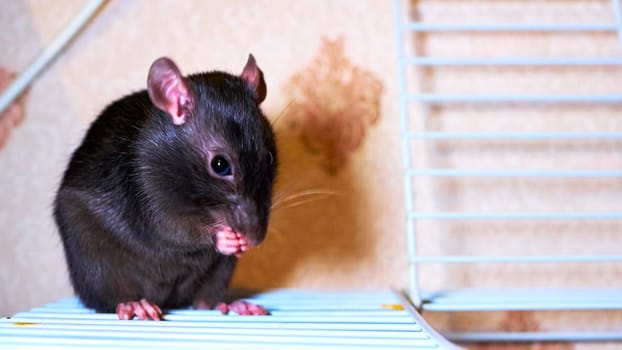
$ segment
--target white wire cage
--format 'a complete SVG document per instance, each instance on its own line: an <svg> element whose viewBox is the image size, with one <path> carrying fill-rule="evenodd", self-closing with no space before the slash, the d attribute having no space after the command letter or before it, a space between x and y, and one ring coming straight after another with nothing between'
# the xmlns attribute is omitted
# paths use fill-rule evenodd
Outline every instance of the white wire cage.
<svg viewBox="0 0 622 350"><path fill-rule="evenodd" d="M397 32L399 87L406 203L408 222L410 296L416 306L423 311L585 310L622 310L622 292L619 274L622 208L618 205L621 171L619 118L622 114L622 83L618 79L622 68L622 14L619 0L588 4L589 12L577 6L561 11L560 2L534 1L488 1L453 3L464 7L451 13L427 13L436 10L427 1L394 1ZM467 332L446 334L453 341L525 341L536 340L601 341L622 340L622 324L615 329L597 329L586 332ZM512 271L504 278L491 278L480 286L474 277L469 286L437 284L431 288L426 284L425 269L464 281L460 273L476 273L490 267L518 266L519 275L540 274L555 281L542 287L528 278L512 278ZM568 249L564 243L576 238L562 234L578 221L584 234L580 251ZM590 274L590 281L568 283L556 277L557 271L570 268L578 275ZM573 188L583 188L585 197L595 190L606 193L602 204L578 198ZM517 249L507 241L526 239L517 236L522 232L534 238L528 243L541 249ZM564 84L567 80L580 82L589 75L597 75L607 86L593 86L588 83ZM551 41L583 46L568 52L550 49ZM452 148L463 147L472 151L466 162L451 153ZM589 241L590 235L608 236L609 242L605 248ZM479 162L477 151L492 147L485 161ZM469 233L476 230L487 232L470 243ZM548 240L538 236L541 231L557 229ZM588 117L595 121L586 127L574 124ZM452 8L438 3L437 12ZM561 83L547 84L555 79L562 75ZM447 272L456 266L463 268L456 273ZM439 46L458 45L454 51ZM537 11L549 7L548 16ZM589 156L576 151L589 148ZM504 46L503 40L519 42ZM535 196L535 202L525 199L528 195ZM437 247L450 240L450 247ZM607 271L600 278L594 271ZM521 43L532 48L521 51ZM506 240L501 244L493 243L500 238ZM531 6L533 11L518 11ZM560 152L565 146L570 152Z"/></svg>

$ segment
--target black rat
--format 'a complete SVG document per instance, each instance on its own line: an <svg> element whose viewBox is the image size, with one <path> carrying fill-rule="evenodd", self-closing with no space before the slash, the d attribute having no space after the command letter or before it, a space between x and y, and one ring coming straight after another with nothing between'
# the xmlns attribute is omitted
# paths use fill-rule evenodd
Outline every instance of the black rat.
<svg viewBox="0 0 622 350"><path fill-rule="evenodd" d="M238 257L263 241L267 230L277 166L277 154L273 129L258 105L266 98L265 77L250 54L247 62L240 76L217 71L196 74L183 77L173 61L163 56L153 63L148 74L147 89L124 97L110 104L90 126L82 143L73 154L64 175L54 203L54 215L62 240L72 284L83 304L100 312L116 312L120 319L162 319L162 309L192 306L199 308L216 308L225 313L231 310L241 314L262 315L268 313L263 307L239 300L228 304L223 301Z"/></svg>

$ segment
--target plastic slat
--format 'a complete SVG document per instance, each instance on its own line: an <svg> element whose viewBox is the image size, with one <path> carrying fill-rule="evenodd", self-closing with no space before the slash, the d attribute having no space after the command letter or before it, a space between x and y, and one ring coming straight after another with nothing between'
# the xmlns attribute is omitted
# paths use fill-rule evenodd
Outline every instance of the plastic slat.
<svg viewBox="0 0 622 350"><path fill-rule="evenodd" d="M622 262L622 255L578 255L556 256L550 255L548 256L448 256L426 257L420 256L410 259L411 263L440 263L447 264L468 263L473 264L484 263L578 263L589 263Z"/></svg>
<svg viewBox="0 0 622 350"><path fill-rule="evenodd" d="M521 212L523 213L513 212L485 213L473 212L422 212L418 211L407 214L410 220L421 220L425 219L430 220L499 220L503 219L520 220L605 220L622 219L622 213L618 212Z"/></svg>
<svg viewBox="0 0 622 350"><path fill-rule="evenodd" d="M622 103L622 95L610 94L589 95L587 94L500 94L474 94L458 93L454 94L446 93L413 93L408 95L408 100L413 101L431 103L503 103L507 102L524 103L565 103L569 104L586 103L604 103L615 104Z"/></svg>
<svg viewBox="0 0 622 350"><path fill-rule="evenodd" d="M544 32L568 32L572 33L577 32L592 32L617 31L619 27L614 24L600 24L596 23L590 24L544 24L540 23L526 24L503 24L499 23L483 24L468 23L460 24L456 24L448 23L444 24L438 23L430 23L411 22L403 24L400 28L404 31L425 32L441 31L464 32Z"/></svg>
<svg viewBox="0 0 622 350"><path fill-rule="evenodd" d="M404 64L424 66L481 66L485 67L508 66L602 66L615 66L622 65L622 58L604 57L574 57L570 58L566 57L509 57L489 58L479 57L481 58L466 57L462 58L446 57L412 57L404 60Z"/></svg>
<svg viewBox="0 0 622 350"><path fill-rule="evenodd" d="M618 170L532 170L513 170L491 169L411 169L407 171L409 176L421 176L444 177L622 177L622 171Z"/></svg>
<svg viewBox="0 0 622 350"><path fill-rule="evenodd" d="M617 342L622 341L622 332L608 331L596 332L592 331L572 332L569 331L565 332L553 331L548 333L536 332L475 332L453 333L443 333L444 336L451 341L463 343L472 342L541 342L545 341L562 342Z"/></svg>
<svg viewBox="0 0 622 350"><path fill-rule="evenodd" d="M422 309L428 311L487 311L512 310L622 310L622 289L574 289L570 288L558 289L511 288L501 289L477 289L464 289L424 292Z"/></svg>
<svg viewBox="0 0 622 350"><path fill-rule="evenodd" d="M622 132L463 132L430 131L426 132L409 132L405 134L405 138L415 139L442 140L449 140L453 139L466 140L529 140L552 139L570 140L574 139L583 140L608 139L622 139Z"/></svg>

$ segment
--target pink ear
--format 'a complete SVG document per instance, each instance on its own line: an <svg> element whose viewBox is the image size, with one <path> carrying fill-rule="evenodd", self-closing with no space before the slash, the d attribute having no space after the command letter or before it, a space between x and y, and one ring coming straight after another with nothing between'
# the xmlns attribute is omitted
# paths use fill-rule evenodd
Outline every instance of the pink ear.
<svg viewBox="0 0 622 350"><path fill-rule="evenodd" d="M154 62L150 69L147 82L148 88L148 93L152 102L161 110L169 114L172 118L174 125L180 125L184 123L188 114L191 110L192 102L186 85L179 70L173 61L166 57L161 57Z"/></svg>
<svg viewBox="0 0 622 350"><path fill-rule="evenodd" d="M267 93L266 85L264 79L263 72L259 68L256 63L254 56L252 54L248 54L250 55L241 75L242 78L247 81L247 82L256 93L256 99L257 105L264 101Z"/></svg>

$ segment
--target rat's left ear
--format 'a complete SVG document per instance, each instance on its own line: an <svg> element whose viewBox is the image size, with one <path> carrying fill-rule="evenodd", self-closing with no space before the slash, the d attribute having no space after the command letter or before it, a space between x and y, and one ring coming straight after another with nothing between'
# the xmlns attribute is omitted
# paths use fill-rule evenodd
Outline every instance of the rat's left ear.
<svg viewBox="0 0 622 350"><path fill-rule="evenodd" d="M254 56L251 54L249 54L248 60L242 72L241 76L250 86L255 92L256 103L259 104L264 101L267 93L267 89L264 78L263 73L259 68L256 63Z"/></svg>
<svg viewBox="0 0 622 350"><path fill-rule="evenodd" d="M166 57L161 57L154 62L150 69L147 81L149 96L154 105L171 116L174 124L179 125L183 124L192 109L192 99L186 84L183 79L179 70L173 61Z"/></svg>

